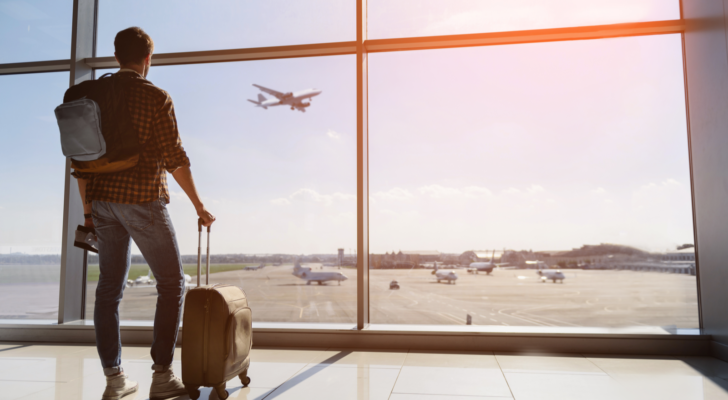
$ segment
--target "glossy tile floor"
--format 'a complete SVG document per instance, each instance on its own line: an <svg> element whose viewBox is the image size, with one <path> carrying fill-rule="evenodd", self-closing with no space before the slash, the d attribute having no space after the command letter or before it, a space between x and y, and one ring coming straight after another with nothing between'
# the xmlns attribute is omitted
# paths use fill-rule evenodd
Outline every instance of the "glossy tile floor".
<svg viewBox="0 0 728 400"><path fill-rule="evenodd" d="M367 399L424 400L576 399L580 400L603 399L728 399L728 363L705 357L686 357L682 358L587 355L534 355L490 353L459 353L400 351L367 351L328 349L315 350L279 349L253 349L250 374L252 382L249 388L242 388L238 380L229 381L228 388L231 399L363 400ZM105 383L94 346L59 346L0 344L0 399L51 400L100 399ZM139 392L123 399L148 399L152 362L147 348L126 346L123 351L123 366L131 378L139 382ZM209 388L203 391L200 399L218 399ZM180 363L175 361L175 370L180 372ZM185 396L176 399L189 399Z"/></svg>

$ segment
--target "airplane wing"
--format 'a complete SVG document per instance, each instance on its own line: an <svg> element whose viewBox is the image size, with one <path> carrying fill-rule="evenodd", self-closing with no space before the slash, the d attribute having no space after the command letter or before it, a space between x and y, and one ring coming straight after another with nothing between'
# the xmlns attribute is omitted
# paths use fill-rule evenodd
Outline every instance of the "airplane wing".
<svg viewBox="0 0 728 400"><path fill-rule="evenodd" d="M280 98L284 96L284 93L283 93L270 89L264 87L256 84L253 84L253 85L262 91L276 97L276 98Z"/></svg>

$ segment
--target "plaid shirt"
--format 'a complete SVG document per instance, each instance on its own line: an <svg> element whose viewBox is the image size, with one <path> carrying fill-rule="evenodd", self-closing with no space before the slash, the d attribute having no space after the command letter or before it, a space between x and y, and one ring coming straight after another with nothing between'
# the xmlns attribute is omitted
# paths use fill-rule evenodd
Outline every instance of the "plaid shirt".
<svg viewBox="0 0 728 400"><path fill-rule="evenodd" d="M172 100L168 93L152 84L134 71L125 69L118 73L133 74L137 81L127 88L127 98L129 110L133 125L139 134L140 154L138 164L133 168L114 173L102 174L86 173L74 171L72 176L87 180L86 193L86 202L89 203L94 200L128 204L140 204L163 198L167 204L170 200L166 177L166 171L173 173L178 167L190 166L190 162L183 148L179 134Z"/></svg>

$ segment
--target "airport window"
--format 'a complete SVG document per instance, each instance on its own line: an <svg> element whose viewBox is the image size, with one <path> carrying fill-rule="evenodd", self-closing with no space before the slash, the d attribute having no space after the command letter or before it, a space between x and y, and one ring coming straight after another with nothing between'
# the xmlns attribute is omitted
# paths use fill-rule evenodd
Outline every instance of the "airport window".
<svg viewBox="0 0 728 400"><path fill-rule="evenodd" d="M560 0L525 0L503 1L459 0L368 0L368 37L374 39L497 32L584 26L680 19L680 0L598 0L582 1Z"/></svg>
<svg viewBox="0 0 728 400"><path fill-rule="evenodd" d="M27 0L23 1L0 1L0 63L8 63L49 60L68 59L70 53L72 0Z"/></svg>
<svg viewBox="0 0 728 400"><path fill-rule="evenodd" d="M681 39L680 34L629 38L370 54L369 65L370 178L371 302L372 324L485 325L541 327L590 327L654 329L698 328L697 290L693 262L664 263L662 257L684 243L692 243L693 231Z"/></svg>
<svg viewBox="0 0 728 400"><path fill-rule="evenodd" d="M64 209L64 168L53 111L61 100L75 65L95 69L95 77L111 71L114 35L128 26L142 26L156 42L149 80L173 95L181 135L200 189L218 219L211 234L212 282L229 283L245 288L257 323L283 327L280 323L401 325L404 329L454 329L457 324L507 331L548 329L593 332L671 333L699 326L682 46L680 0L519 0L504 2L469 0L270 1L253 3L224 0L208 4L192 1L22 0L0 2L0 176L0 291L19 300L0 303L0 321L58 318ZM155 312L154 278L137 248L133 247L129 280L120 311L122 320L152 320ZM197 216L182 190L169 178L172 201L169 205L190 285L196 283ZM72 10L77 3L97 12L79 15L79 31L95 27L94 38L79 45L79 65L68 61L72 36ZM98 276L98 257L88 258L86 294L73 294L91 319ZM305 90L311 95L299 106L274 107L276 100ZM357 266L363 270L368 245L368 281L359 276Z"/></svg>
<svg viewBox="0 0 728 400"><path fill-rule="evenodd" d="M248 62L152 67L148 79L171 94L174 102L182 140L191 162L197 184L206 204L218 219L211 231L211 282L239 285L245 290L257 322L353 323L356 316L356 267L352 251L356 246L356 158L355 67L353 55ZM128 320L150 320L154 318L156 300L153 278L138 249L134 248L129 282L121 307L121 318ZM170 179L171 202L168 206L175 228L190 284L196 284L197 216L184 192ZM312 97L303 101L308 107L292 109L288 106L259 107L247 100L267 101L276 97L252 85L274 91L299 93L303 90L314 89ZM91 316L98 277L98 261L93 257L89 267L86 314ZM341 261L338 256L338 248L345 249ZM205 76L200 80L190 80L189 76ZM297 263L302 271L294 276ZM108 71L97 70L97 76Z"/></svg>
<svg viewBox="0 0 728 400"><path fill-rule="evenodd" d="M355 17L356 2L352 1L326 0L293 1L279 0L260 2L243 2L232 0L217 1L213 4L189 0L179 1L151 1L135 0L122 2L101 0L99 4L98 45L97 52L98 56L110 56L114 53L113 41L117 32L130 26L140 26L151 35L155 42L155 52L160 53L245 48L254 47L295 45L315 43L353 41L356 37L356 26L350 23Z"/></svg>
<svg viewBox="0 0 728 400"><path fill-rule="evenodd" d="M0 292L3 298L0 302L0 320L25 321L43 319L57 319L58 308L64 185L63 176L65 158L58 154L58 134L53 109L62 102L62 94L68 86L68 72L31 75L0 76L0 121L2 121L0 153L0 222Z"/></svg>

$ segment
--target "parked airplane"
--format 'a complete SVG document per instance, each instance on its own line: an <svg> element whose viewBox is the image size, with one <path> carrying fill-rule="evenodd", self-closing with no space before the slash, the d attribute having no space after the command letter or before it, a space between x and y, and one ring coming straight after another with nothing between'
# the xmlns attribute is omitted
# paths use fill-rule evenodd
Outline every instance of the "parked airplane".
<svg viewBox="0 0 728 400"><path fill-rule="evenodd" d="M134 280L127 280L127 284L126 286L131 288L136 287L149 287L156 286L156 282L152 277L151 269L146 276L143 275L138 277ZM196 284L193 284L191 276L187 274L184 274L185 282L185 288L196 287Z"/></svg>
<svg viewBox="0 0 728 400"><path fill-rule="evenodd" d="M486 262L474 262L470 264L468 269L468 273L473 273L477 274L479 272L486 272L486 274L490 275L495 267L499 267L503 265L508 265L508 263L494 263L494 254L495 250L494 249L490 260Z"/></svg>
<svg viewBox="0 0 728 400"><path fill-rule="evenodd" d="M248 99L248 101L254 103L258 107L266 108L274 106L282 106L280 105L290 106L291 110L298 110L305 113L305 108L310 106L313 97L322 93L322 91L317 89L307 89L297 92L292 92L284 93L269 89L256 84L252 84L262 91L275 97L275 99L268 99L261 94L258 94L258 101ZM304 100L308 100L308 102L304 102Z"/></svg>
<svg viewBox="0 0 728 400"><path fill-rule="evenodd" d="M249 271L256 271L265 268L265 263L262 263L257 266L247 266L242 270Z"/></svg>
<svg viewBox="0 0 728 400"><path fill-rule="evenodd" d="M155 285L155 281L152 277L151 269L146 276L142 275L138 277L134 280L127 280L127 287L144 286L151 286Z"/></svg>
<svg viewBox="0 0 728 400"><path fill-rule="evenodd" d="M432 274L436 275L437 282L439 283L444 280L445 280L450 284L454 284L455 282L458 278L457 274L453 271L447 271L439 269L435 264L435 268Z"/></svg>
<svg viewBox="0 0 728 400"><path fill-rule="evenodd" d="M312 272L311 268L305 267L301 267L300 263L296 262L294 267L293 274L298 277L307 281L307 285L310 285L312 281L316 282L320 285L328 281L338 281L339 285L344 281L348 279L346 276L339 272Z"/></svg>
<svg viewBox="0 0 728 400"><path fill-rule="evenodd" d="M565 274L564 274L559 270L538 270L537 272L542 282L547 282L545 281L552 280L554 284L558 279L562 283L565 278Z"/></svg>

